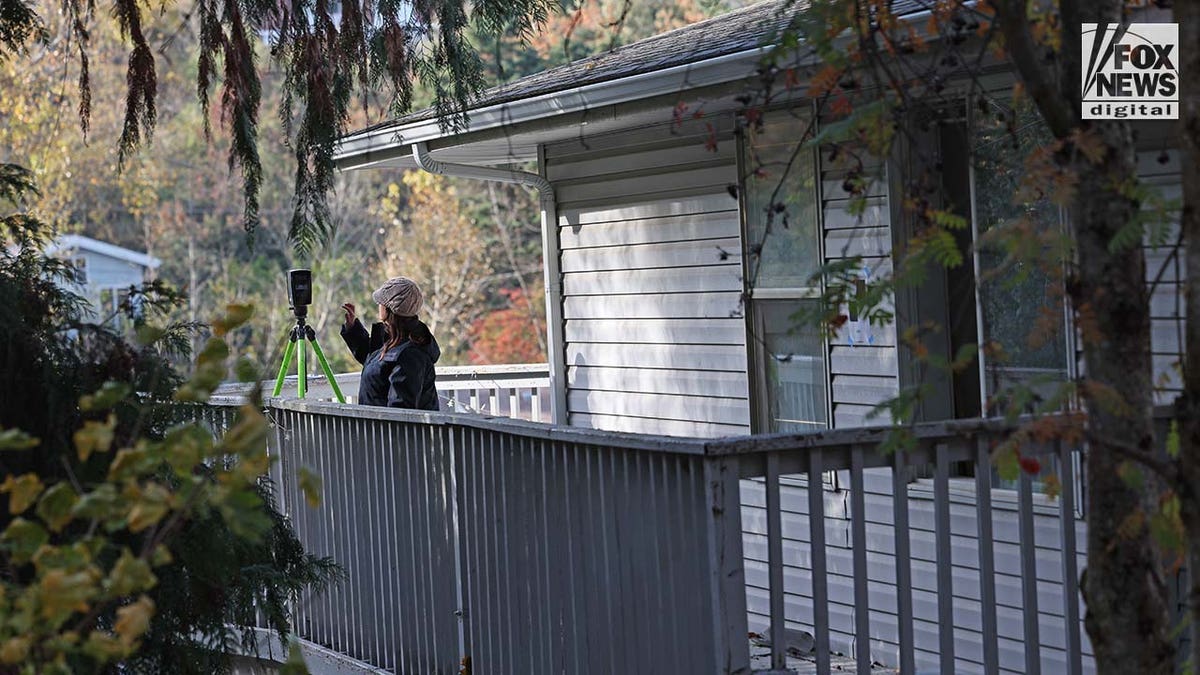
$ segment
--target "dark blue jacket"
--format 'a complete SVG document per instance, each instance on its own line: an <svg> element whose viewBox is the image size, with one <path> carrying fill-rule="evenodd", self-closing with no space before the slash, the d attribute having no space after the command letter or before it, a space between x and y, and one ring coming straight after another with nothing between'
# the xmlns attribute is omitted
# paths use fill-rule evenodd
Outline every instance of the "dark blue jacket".
<svg viewBox="0 0 1200 675"><path fill-rule="evenodd" d="M435 339L426 345L419 345L407 340L385 352L381 349L386 338L386 331L381 323L374 324L370 335L358 320L349 328L342 326L341 335L357 360L364 366L360 379L359 403L369 405L428 410L439 410L434 364L441 355Z"/></svg>

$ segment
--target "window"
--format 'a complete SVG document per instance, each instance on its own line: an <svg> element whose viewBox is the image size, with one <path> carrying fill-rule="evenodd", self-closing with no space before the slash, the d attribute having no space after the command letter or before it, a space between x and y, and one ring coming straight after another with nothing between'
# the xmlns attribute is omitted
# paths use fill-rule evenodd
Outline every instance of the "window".
<svg viewBox="0 0 1200 675"><path fill-rule="evenodd" d="M69 261L74 269L74 282L80 286L86 286L88 283L88 262L86 256L75 256Z"/></svg>
<svg viewBox="0 0 1200 675"><path fill-rule="evenodd" d="M130 287L122 287L118 288L109 288L101 289L99 293L99 303L98 314L100 320L115 330L121 331L128 325L130 317Z"/></svg>
<svg viewBox="0 0 1200 675"><path fill-rule="evenodd" d="M1011 132L1006 121L1015 114L1011 109L993 107L990 115L976 114L973 125L972 156L975 225L980 276L979 293L979 318L984 344L992 345L982 353L982 393L986 406L1014 386L1027 387L1047 398L1070 376L1070 354L1061 270L1063 262L1055 240L1065 231L1063 212L1046 198L1018 202L1025 159L1034 148L1050 143L1050 134L1033 111L1017 111ZM1025 244L1015 256L1008 253L1016 241L1030 241L1031 234L1036 248Z"/></svg>
<svg viewBox="0 0 1200 675"><path fill-rule="evenodd" d="M749 129L743 138L741 176L745 226L748 321L753 368L756 430L767 432L798 432L826 428L829 423L826 365L827 348L818 327L798 316L815 307L821 289L814 279L822 264L814 151L797 149L810 125L808 117L797 117L792 110L768 114L762 130Z"/></svg>

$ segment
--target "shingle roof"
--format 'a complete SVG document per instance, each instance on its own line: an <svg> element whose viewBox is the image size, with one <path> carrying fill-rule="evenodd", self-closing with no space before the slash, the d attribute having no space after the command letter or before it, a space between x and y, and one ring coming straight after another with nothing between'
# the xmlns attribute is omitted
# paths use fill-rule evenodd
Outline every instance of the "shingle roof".
<svg viewBox="0 0 1200 675"><path fill-rule="evenodd" d="M755 49L763 45L787 25L793 16L808 6L808 0L768 0L750 6L613 49L597 55L552 68L485 91L471 104L470 109L483 108L597 83L623 78ZM427 120L437 116L431 107L363 130ZM893 0L893 10L898 16L924 10L930 0Z"/></svg>

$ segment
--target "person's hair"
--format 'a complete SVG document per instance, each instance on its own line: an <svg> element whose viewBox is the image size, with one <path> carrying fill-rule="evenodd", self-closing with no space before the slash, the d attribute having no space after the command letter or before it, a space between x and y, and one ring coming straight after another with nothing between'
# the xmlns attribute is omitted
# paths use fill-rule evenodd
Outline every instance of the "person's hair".
<svg viewBox="0 0 1200 675"><path fill-rule="evenodd" d="M388 309L384 322L388 334L388 338L384 346L384 352L397 346L406 339L412 340L416 345L426 345L432 341L432 334L428 326L414 316L402 316Z"/></svg>

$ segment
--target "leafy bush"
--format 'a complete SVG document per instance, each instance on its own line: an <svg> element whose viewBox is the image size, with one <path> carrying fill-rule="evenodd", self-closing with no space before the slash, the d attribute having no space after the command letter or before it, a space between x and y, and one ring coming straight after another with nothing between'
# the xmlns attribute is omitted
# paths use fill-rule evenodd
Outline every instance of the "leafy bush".
<svg viewBox="0 0 1200 675"><path fill-rule="evenodd" d="M188 343L180 337L195 326L154 327L141 318L133 345L102 327L80 323L79 301L57 283L72 272L65 263L42 256L47 229L21 211L21 198L34 188L26 170L0 164L0 203L14 207L0 223L0 454L0 673L140 672L211 673L229 670L225 647L232 640L253 641L237 628L254 626L258 614L283 638L290 632L286 606L304 590L318 591L338 574L331 560L306 555L284 517L271 505L266 446L267 422L258 405L242 405L222 436L200 422L203 402L230 370L231 353L224 338L250 318L250 307L233 305L212 325L212 334L197 357L194 374L186 381L172 369L168 357ZM150 308L179 301L169 289L154 285L138 290ZM258 380L257 368L241 361L232 369L247 380Z"/></svg>

